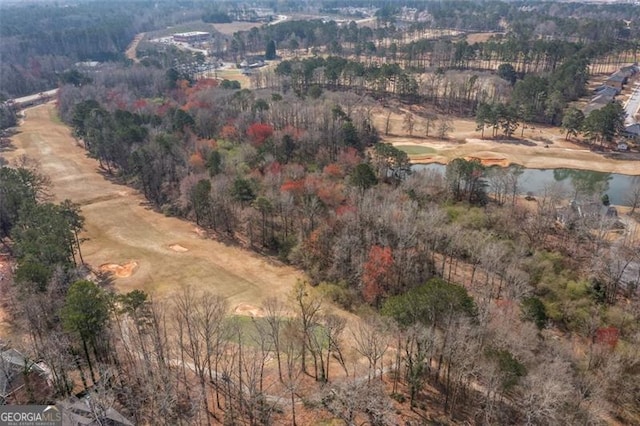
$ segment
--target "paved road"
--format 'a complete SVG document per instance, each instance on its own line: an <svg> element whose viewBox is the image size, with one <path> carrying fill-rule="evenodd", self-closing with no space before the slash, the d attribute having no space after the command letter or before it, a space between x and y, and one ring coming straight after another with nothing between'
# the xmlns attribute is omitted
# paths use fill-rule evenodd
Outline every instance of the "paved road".
<svg viewBox="0 0 640 426"><path fill-rule="evenodd" d="M51 90L19 98L12 99L11 102L21 107L24 106L28 106L38 101L43 98L47 99L51 99L53 97L57 95L58 90L57 88Z"/></svg>
<svg viewBox="0 0 640 426"><path fill-rule="evenodd" d="M625 105L625 109L627 113L627 116L625 120L625 125L627 126L632 125L638 122L638 121L635 117L638 113L640 109L640 81L635 83L634 90L631 96Z"/></svg>

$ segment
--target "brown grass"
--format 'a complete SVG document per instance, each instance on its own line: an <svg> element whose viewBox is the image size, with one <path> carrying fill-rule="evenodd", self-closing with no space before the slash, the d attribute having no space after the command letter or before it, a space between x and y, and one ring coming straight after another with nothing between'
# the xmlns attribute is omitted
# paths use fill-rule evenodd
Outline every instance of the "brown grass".
<svg viewBox="0 0 640 426"><path fill-rule="evenodd" d="M206 77L211 78L216 78L220 80L226 79L231 81L236 80L241 84L241 88L252 88L250 77L243 74L241 69L230 69L218 70L214 72L208 72Z"/></svg>
<svg viewBox="0 0 640 426"><path fill-rule="evenodd" d="M243 22L233 22L231 23L212 24L213 28L217 31L225 35L232 35L236 32L241 31L247 31L255 27L261 27L263 23Z"/></svg>
<svg viewBox="0 0 640 426"><path fill-rule="evenodd" d="M104 273L109 273L118 278L127 278L133 275L138 266L138 262L134 261L130 261L122 265L114 263L110 263L104 264L99 267L99 270Z"/></svg>
<svg viewBox="0 0 640 426"><path fill-rule="evenodd" d="M13 137L14 151L5 154L9 161L24 154L41 162L40 170L51 178L55 201L69 199L82 205L82 213L85 218L85 231L81 237L87 239L82 245L82 253L86 262L96 268L106 265L115 271L115 289L120 292L141 289L153 294L158 298L168 298L183 285L190 285L211 290L227 298L232 307L245 303L258 306L267 296L283 296L288 294L296 280L304 278L303 274L293 268L280 265L241 248L229 246L203 237L206 233L198 231L191 223L175 218L167 217L149 208L141 194L131 188L113 183L99 174L97 161L87 157L86 152L77 145L68 128L55 119L56 111L52 103L25 110L26 117L19 133ZM126 277L127 263L134 258L137 266L130 269L131 274ZM189 249L184 252L180 247Z"/></svg>
<svg viewBox="0 0 640 426"><path fill-rule="evenodd" d="M478 33L471 33L466 36L466 41L470 44L478 43L482 43L488 41L491 37L496 35L498 34L502 34L504 33L494 32L482 32Z"/></svg>

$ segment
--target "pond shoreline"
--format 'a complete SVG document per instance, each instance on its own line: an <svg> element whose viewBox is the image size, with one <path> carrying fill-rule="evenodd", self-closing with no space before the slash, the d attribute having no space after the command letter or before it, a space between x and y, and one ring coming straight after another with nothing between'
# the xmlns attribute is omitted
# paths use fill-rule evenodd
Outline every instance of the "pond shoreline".
<svg viewBox="0 0 640 426"><path fill-rule="evenodd" d="M612 204L622 206L629 205L625 199L631 188L640 184L640 176L561 167L544 169L523 167L518 179L519 194L523 195L529 193L538 196L551 184L562 184L568 193L576 192L577 186L587 193L591 191L598 196L608 194ZM444 174L447 165L433 162L428 164L412 164L412 170L419 171L435 171Z"/></svg>
<svg viewBox="0 0 640 426"><path fill-rule="evenodd" d="M546 165L533 167L514 162L510 162L506 159L486 159L475 157L471 155L463 157L463 158L470 161L476 159L480 160L483 165L487 167L496 167L507 168L511 166L519 166L526 169L535 170L546 170L569 169L595 172L602 173L608 173L633 177L640 177L640 160L638 160L637 165L638 169L636 173L628 173L613 171L598 170L585 166L584 168L574 165L570 167L564 165L561 160L558 165ZM423 165L436 164L444 167L450 162L454 159L446 159L446 160L439 158L435 159L415 158L413 156L409 156L409 158L411 165ZM619 160L622 161L631 161L629 160Z"/></svg>

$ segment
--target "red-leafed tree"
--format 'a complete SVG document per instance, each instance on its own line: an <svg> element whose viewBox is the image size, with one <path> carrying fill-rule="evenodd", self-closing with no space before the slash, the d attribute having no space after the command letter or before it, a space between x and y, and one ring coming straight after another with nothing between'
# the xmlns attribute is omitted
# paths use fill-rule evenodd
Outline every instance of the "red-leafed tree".
<svg viewBox="0 0 640 426"><path fill-rule="evenodd" d="M367 261L364 265L362 294L364 300L371 304L378 304L383 296L388 293L391 286L391 282L393 274L394 262L391 248L374 245L370 249Z"/></svg>
<svg viewBox="0 0 640 426"><path fill-rule="evenodd" d="M615 348L618 342L619 338L619 330L614 327L604 327L596 330L595 336L595 343L598 344L608 345L611 349Z"/></svg>
<svg viewBox="0 0 640 426"><path fill-rule="evenodd" d="M331 163L324 167L323 172L327 177L334 178L343 178L344 176L344 172L341 166L335 163Z"/></svg>
<svg viewBox="0 0 640 426"><path fill-rule="evenodd" d="M191 87L186 89L186 92L191 95L208 88L213 88L219 85L218 80L205 78L206 79L200 79Z"/></svg>
<svg viewBox="0 0 640 426"><path fill-rule="evenodd" d="M357 212L357 208L355 206L347 204L345 204L338 206L335 210L336 214L338 217L349 214L353 214Z"/></svg>
<svg viewBox="0 0 640 426"><path fill-rule="evenodd" d="M262 123L254 123L249 127L247 131L247 135L251 138L252 144L257 147L261 146L268 138L272 136L274 131L273 127L268 124Z"/></svg>
<svg viewBox="0 0 640 426"><path fill-rule="evenodd" d="M147 107L148 104L146 100L144 99L137 99L134 103L134 109L138 111L139 111Z"/></svg>
<svg viewBox="0 0 640 426"><path fill-rule="evenodd" d="M342 170L347 173L358 165L362 162L362 157L355 148L347 148L338 152L337 164L341 166Z"/></svg>
<svg viewBox="0 0 640 426"><path fill-rule="evenodd" d="M236 140L238 136L238 132L235 126L231 123L230 123L223 126L220 133L220 137L223 139L234 141Z"/></svg>
<svg viewBox="0 0 640 426"><path fill-rule="evenodd" d="M194 152L189 158L189 164L193 169L197 171L201 171L205 169L204 168L205 163L203 158L200 152Z"/></svg>
<svg viewBox="0 0 640 426"><path fill-rule="evenodd" d="M292 180L288 179L281 185L281 191L286 192L290 192L298 195L304 192L305 184L305 179Z"/></svg>
<svg viewBox="0 0 640 426"><path fill-rule="evenodd" d="M266 175L267 174L277 176L281 174L283 169L282 164L277 161L273 161L266 166L264 170Z"/></svg>

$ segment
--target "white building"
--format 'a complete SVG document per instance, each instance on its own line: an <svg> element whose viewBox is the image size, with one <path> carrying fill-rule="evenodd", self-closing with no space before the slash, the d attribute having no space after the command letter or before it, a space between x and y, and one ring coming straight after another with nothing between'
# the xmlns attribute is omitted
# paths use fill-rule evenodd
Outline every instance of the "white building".
<svg viewBox="0 0 640 426"><path fill-rule="evenodd" d="M191 32L179 33L173 34L173 41L175 42L192 43L204 41L208 40L210 37L210 33L206 32L195 31Z"/></svg>

